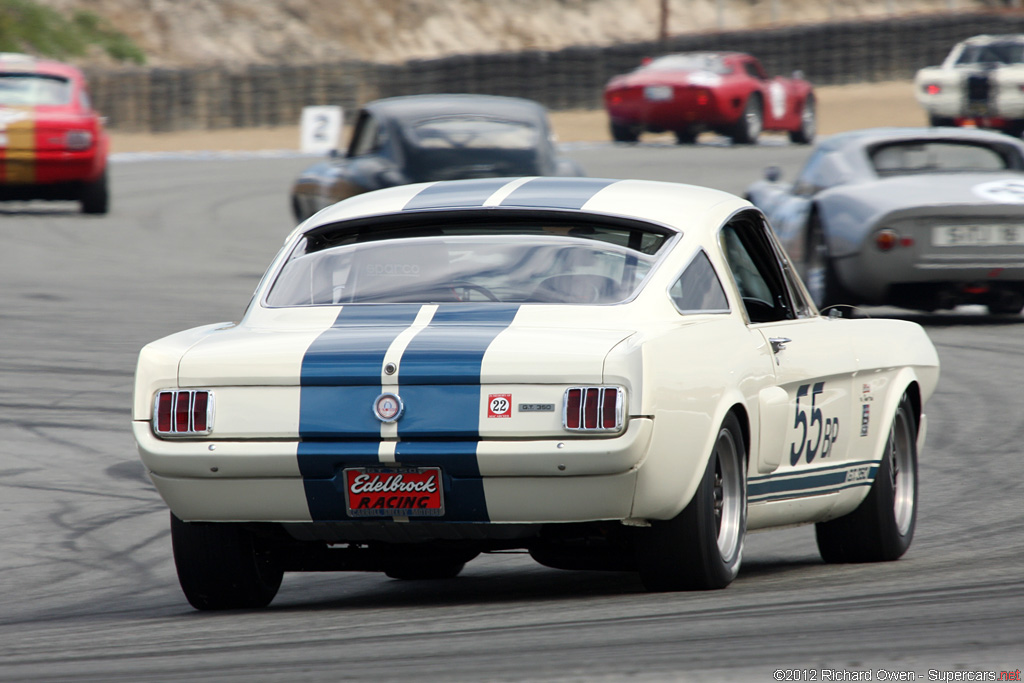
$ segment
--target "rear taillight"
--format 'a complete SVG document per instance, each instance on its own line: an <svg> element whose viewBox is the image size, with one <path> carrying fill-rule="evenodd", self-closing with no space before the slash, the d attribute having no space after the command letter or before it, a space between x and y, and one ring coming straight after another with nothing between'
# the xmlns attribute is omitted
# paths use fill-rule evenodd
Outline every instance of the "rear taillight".
<svg viewBox="0 0 1024 683"><path fill-rule="evenodd" d="M564 428L571 431L617 431L621 429L623 416L623 391L617 387L572 387L566 390L564 399L563 422Z"/></svg>
<svg viewBox="0 0 1024 683"><path fill-rule="evenodd" d="M93 143L93 135L91 131L87 130L69 130L65 135L65 145L67 149L79 151L89 149Z"/></svg>
<svg viewBox="0 0 1024 683"><path fill-rule="evenodd" d="M157 393L154 409L153 424L155 433L159 435L186 436L209 434L212 430L213 404L212 392L205 390L165 390Z"/></svg>

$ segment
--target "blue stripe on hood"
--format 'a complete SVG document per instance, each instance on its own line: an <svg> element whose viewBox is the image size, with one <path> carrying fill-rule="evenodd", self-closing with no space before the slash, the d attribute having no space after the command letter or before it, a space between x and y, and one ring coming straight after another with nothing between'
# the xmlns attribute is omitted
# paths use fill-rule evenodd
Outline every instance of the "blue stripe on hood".
<svg viewBox="0 0 1024 683"><path fill-rule="evenodd" d="M450 184L444 183L429 186L418 193L404 206L402 210L411 210L437 208L465 208L482 206L488 198L507 184L510 180L506 178L499 179L488 178L462 181Z"/></svg>
<svg viewBox="0 0 1024 683"><path fill-rule="evenodd" d="M499 205L503 207L555 208L560 209L579 209L601 190L619 181L610 179L566 178L547 178L543 177L528 181L511 192Z"/></svg>

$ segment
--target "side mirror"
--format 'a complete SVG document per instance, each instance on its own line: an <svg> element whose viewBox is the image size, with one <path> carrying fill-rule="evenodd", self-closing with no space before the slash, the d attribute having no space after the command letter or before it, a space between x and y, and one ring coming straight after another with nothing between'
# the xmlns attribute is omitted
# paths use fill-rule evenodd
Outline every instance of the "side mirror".
<svg viewBox="0 0 1024 683"><path fill-rule="evenodd" d="M764 174L764 178L768 181L773 183L779 181L782 176L782 169L778 166L773 166L765 167Z"/></svg>

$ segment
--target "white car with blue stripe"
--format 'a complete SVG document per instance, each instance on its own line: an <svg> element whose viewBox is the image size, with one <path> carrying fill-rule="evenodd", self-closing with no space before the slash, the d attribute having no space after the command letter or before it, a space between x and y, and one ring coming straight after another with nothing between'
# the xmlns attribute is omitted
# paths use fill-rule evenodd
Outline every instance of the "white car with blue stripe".
<svg viewBox="0 0 1024 683"><path fill-rule="evenodd" d="M134 432L144 464L169 509L176 567L186 599L199 610L264 606L273 599L286 571L375 570L399 579L452 579L479 553L525 548L540 563L556 568L636 570L649 590L722 588L738 575L747 530L814 523L822 556L830 562L894 560L907 551L917 519L917 459L926 431L925 405L938 380L938 357L922 327L906 321L820 317L758 208L717 190L659 182L573 178L476 179L403 186L360 195L322 210L295 229L268 270L242 320L188 330L151 343L140 352L133 408Z"/></svg>

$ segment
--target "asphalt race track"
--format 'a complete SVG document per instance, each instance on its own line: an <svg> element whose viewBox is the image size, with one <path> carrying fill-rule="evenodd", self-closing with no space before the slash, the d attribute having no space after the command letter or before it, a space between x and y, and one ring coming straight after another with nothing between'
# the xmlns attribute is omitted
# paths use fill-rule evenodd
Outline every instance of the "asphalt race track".
<svg viewBox="0 0 1024 683"><path fill-rule="evenodd" d="M309 158L120 159L112 166L113 212L107 217L82 217L74 204L0 204L0 681L767 681L889 680L910 672L919 680L958 680L953 671L994 672L1024 670L1024 316L990 318L974 307L926 316L893 309L873 309L871 315L906 315L924 325L939 349L944 374L929 410L928 446L920 461L921 493L916 540L902 561L878 565L826 566L819 559L810 527L750 535L741 576L729 589L712 593L646 594L632 574L566 572L543 568L521 553L482 556L455 581L402 583L376 574L289 574L271 608L256 612L200 613L188 606L177 585L168 535L168 512L143 473L129 428L132 378L137 351L148 341L190 326L238 318L260 276L293 225L287 209L286 189ZM779 164L791 178L810 150L776 140L749 149L709 143L687 148L664 144L574 146L567 150L594 176L652 178L705 184L740 193L768 164Z"/></svg>

